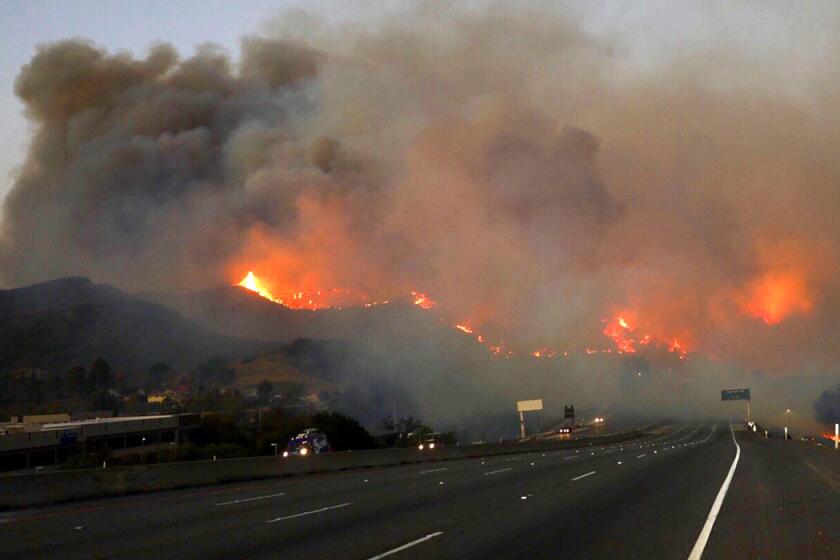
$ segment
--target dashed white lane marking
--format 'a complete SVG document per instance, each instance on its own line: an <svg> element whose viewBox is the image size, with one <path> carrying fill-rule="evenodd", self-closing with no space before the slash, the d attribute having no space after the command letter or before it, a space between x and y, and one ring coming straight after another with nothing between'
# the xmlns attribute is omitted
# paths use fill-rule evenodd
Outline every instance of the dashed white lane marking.
<svg viewBox="0 0 840 560"><path fill-rule="evenodd" d="M491 475L495 474L512 470L512 468L501 468L503 469L499 469L483 473L486 477L486 475Z"/></svg>
<svg viewBox="0 0 840 560"><path fill-rule="evenodd" d="M431 473L440 472L448 470L448 468L444 467L445 468L440 468L425 470L419 472L419 474L426 474Z"/></svg>
<svg viewBox="0 0 840 560"><path fill-rule="evenodd" d="M276 497L284 496L286 493L279 493L275 494L265 495L246 498L237 499L233 500L214 504L217 506L223 506L236 504L254 501Z"/></svg>
<svg viewBox="0 0 840 560"><path fill-rule="evenodd" d="M443 532L439 531L437 532L431 533L425 536L375 556L369 558L368 560L378 560L397 553L437 537L443 534Z"/></svg>
<svg viewBox="0 0 840 560"><path fill-rule="evenodd" d="M564 460L576 459L580 456L575 455L573 456L565 457Z"/></svg>
<svg viewBox="0 0 840 560"><path fill-rule="evenodd" d="M638 459L645 457L647 454L645 453L643 454L641 454L636 457Z"/></svg>
<svg viewBox="0 0 840 560"><path fill-rule="evenodd" d="M596 473L596 471L591 471L589 472L571 479L572 481L576 481L592 475Z"/></svg>
<svg viewBox="0 0 840 560"><path fill-rule="evenodd" d="M352 501L347 503L344 503L325 507L314 510L307 511L291 515L278 517L270 520L267 520L266 523L272 523L290 519L314 514L345 507L352 505Z"/></svg>
<svg viewBox="0 0 840 560"><path fill-rule="evenodd" d="M726 477L716 497L706 521L690 554L687 560L700 560L726 495L737 466L740 456L740 447L735 437L731 423L729 424L733 442L736 448L736 454Z"/></svg>

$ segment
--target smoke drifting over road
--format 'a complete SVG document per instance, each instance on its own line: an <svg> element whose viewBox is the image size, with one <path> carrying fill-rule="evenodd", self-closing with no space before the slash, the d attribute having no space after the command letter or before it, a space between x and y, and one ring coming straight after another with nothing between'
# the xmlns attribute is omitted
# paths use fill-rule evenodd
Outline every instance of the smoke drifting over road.
<svg viewBox="0 0 840 560"><path fill-rule="evenodd" d="M837 56L825 60L824 72L795 100L774 85L785 79L784 69L769 61L753 61L736 50L695 55L659 72L632 77L614 75L620 49L588 36L572 18L557 14L452 8L433 12L422 8L355 29L332 28L298 14L274 23L275 32L244 39L238 62L209 45L184 60L168 45L153 46L144 60L110 53L77 39L43 46L22 71L15 86L33 124L33 142L12 193L5 199L0 277L14 286L73 273L130 289L182 290L237 282L253 269L276 293L338 289L349 298L393 299L417 290L430 295L459 322L503 333L510 347L581 351L603 337L604 321L621 315L637 336L770 372L820 371L835 365L840 347L836 319L840 314L840 189Z"/></svg>

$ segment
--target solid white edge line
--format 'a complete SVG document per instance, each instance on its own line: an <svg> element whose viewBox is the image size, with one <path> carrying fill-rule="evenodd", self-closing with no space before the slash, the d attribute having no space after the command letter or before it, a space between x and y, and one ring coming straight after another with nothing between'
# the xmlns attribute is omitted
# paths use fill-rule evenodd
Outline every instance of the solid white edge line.
<svg viewBox="0 0 840 560"><path fill-rule="evenodd" d="M579 476L572 479L570 480L575 481L576 481L581 479L592 475L596 473L598 471L591 471L589 472Z"/></svg>
<svg viewBox="0 0 840 560"><path fill-rule="evenodd" d="M285 520L304 516L327 511L330 510L341 508L352 505L352 502L351 502L330 506L328 506L314 510L299 513L286 516L279 517L266 521L266 523L272 523Z"/></svg>
<svg viewBox="0 0 840 560"><path fill-rule="evenodd" d="M733 441L736 447L736 454L728 473L716 497L706 521L690 554L687 560L700 560L712 530L717 517L721 508L733 477L739 460L741 451L734 434L734 430L730 422L730 429Z"/></svg>
<svg viewBox="0 0 840 560"><path fill-rule="evenodd" d="M402 551L406 549L442 535L443 531L436 531L438 532L431 533L425 536L395 548L380 554L369 558L366 560L378 560Z"/></svg>

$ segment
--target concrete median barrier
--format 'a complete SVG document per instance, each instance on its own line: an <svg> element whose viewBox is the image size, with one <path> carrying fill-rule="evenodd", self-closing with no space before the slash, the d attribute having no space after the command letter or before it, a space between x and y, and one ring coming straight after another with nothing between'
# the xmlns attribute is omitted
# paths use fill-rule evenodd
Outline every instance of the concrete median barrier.
<svg viewBox="0 0 840 560"><path fill-rule="evenodd" d="M633 439L644 434L640 431L630 431L625 433L574 440L550 441L541 440L518 443L485 444L462 446L451 446L421 451L415 448L339 452L329 454L287 458L276 456L251 457L213 461L200 461L65 471L0 475L0 509L14 509L109 496L158 491L250 480L427 462L441 461L602 445Z"/></svg>

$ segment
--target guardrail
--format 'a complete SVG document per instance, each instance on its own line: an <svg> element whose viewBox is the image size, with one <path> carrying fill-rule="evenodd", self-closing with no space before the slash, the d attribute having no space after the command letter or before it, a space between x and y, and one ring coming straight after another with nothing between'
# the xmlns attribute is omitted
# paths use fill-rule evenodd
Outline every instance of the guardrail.
<svg viewBox="0 0 840 560"><path fill-rule="evenodd" d="M442 461L600 445L633 439L643 435L642 431L636 430L615 435L563 441L532 441L520 443L487 444L443 447L433 450L420 451L414 448L339 452L305 457L284 458L277 456L252 457L211 461L199 461L37 473L11 474L0 476L0 509L12 509L102 497L279 477L416 463Z"/></svg>

